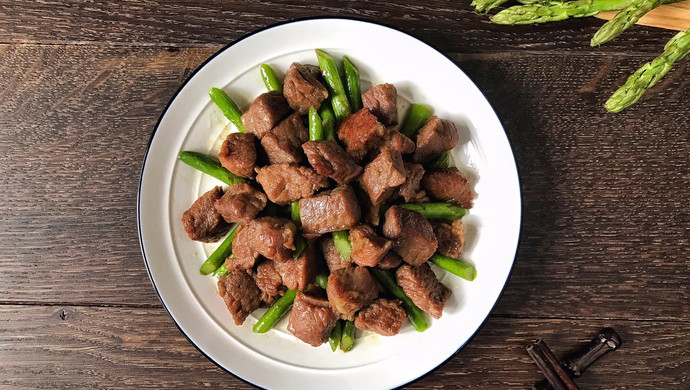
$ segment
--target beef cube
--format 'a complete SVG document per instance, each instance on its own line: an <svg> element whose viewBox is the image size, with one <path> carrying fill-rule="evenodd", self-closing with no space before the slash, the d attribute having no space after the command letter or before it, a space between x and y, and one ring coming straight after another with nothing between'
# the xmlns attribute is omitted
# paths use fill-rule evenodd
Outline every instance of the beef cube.
<svg viewBox="0 0 690 390"><path fill-rule="evenodd" d="M288 331L302 341L315 347L317 347L327 341L333 328L334 328L338 319L328 300L322 297L304 293L300 291L297 294L292 307L289 319L288 327Z"/></svg>
<svg viewBox="0 0 690 390"><path fill-rule="evenodd" d="M238 183L228 187L223 197L216 201L213 205L226 221L230 223L246 223L254 219L259 212L265 208L268 200L267 196L250 185L246 183Z"/></svg>
<svg viewBox="0 0 690 390"><path fill-rule="evenodd" d="M371 331L384 336L392 336L398 334L403 323L407 317L405 311L401 306L402 302L398 300L391 300L379 298L371 304L359 311L355 320L355 326L360 329Z"/></svg>
<svg viewBox="0 0 690 390"><path fill-rule="evenodd" d="M222 197L223 192L221 187L215 187L205 193L195 201L189 209L183 213L182 220L184 228L190 239L203 242L214 242L221 238L229 229L230 225L223 219L221 215L214 207L215 202Z"/></svg>
<svg viewBox="0 0 690 390"><path fill-rule="evenodd" d="M331 178L339 184L346 184L358 177L361 173L363 168L355 163L349 155L333 140L325 141L310 141L303 144L302 147L307 156L307 158L312 167L320 174Z"/></svg>
<svg viewBox="0 0 690 390"><path fill-rule="evenodd" d="M460 258L464 247L464 225L459 219L451 223L436 221L431 223L438 242L438 247L437 251L443 255L455 258Z"/></svg>
<svg viewBox="0 0 690 390"><path fill-rule="evenodd" d="M310 242L296 259L291 259L282 263L276 262L275 267L276 271L280 274L284 285L289 289L297 289L302 290L315 279L320 270L320 257L318 253L318 248L316 242Z"/></svg>
<svg viewBox="0 0 690 390"><path fill-rule="evenodd" d="M364 170L359 180L360 185L367 193L372 204L380 204L389 199L395 193L396 189L406 181L406 170L401 156L399 152L385 148L375 159L365 166Z"/></svg>
<svg viewBox="0 0 690 390"><path fill-rule="evenodd" d="M358 162L365 156L369 150L379 146L386 131L384 127L369 110L364 108L350 115L343 119L338 128L338 138L345 144L347 152Z"/></svg>
<svg viewBox="0 0 690 390"><path fill-rule="evenodd" d="M327 291L328 299L335 311L339 314L340 318L353 321L356 313L359 309L372 303L378 297L378 286L374 279L366 268L356 266L354 267L342 268L331 272L328 278Z"/></svg>
<svg viewBox="0 0 690 390"><path fill-rule="evenodd" d="M275 263L270 260L266 260L259 265L256 270L255 281L262 294L262 301L269 304L273 302L278 295L282 293L282 278L276 269L275 264L281 264L279 263Z"/></svg>
<svg viewBox="0 0 690 390"><path fill-rule="evenodd" d="M362 210L363 217L366 223L372 226L379 226L381 216L383 207L383 204L373 204L369 198L368 194L364 190L360 190L356 192L358 193Z"/></svg>
<svg viewBox="0 0 690 390"><path fill-rule="evenodd" d="M398 195L404 198L405 202L416 202L414 203L422 202L426 197L426 193L422 190L420 190L420 184L425 172L424 168L419 164L405 162L405 166L407 174L406 181L398 188Z"/></svg>
<svg viewBox="0 0 690 390"><path fill-rule="evenodd" d="M219 295L224 299L225 303L233 318L236 325L242 325L248 315L259 307L262 293L252 277L245 271L237 271L221 277L218 282Z"/></svg>
<svg viewBox="0 0 690 390"><path fill-rule="evenodd" d="M258 257L258 253L252 252L253 255L249 255L237 256L234 254L229 257L225 259L225 268L230 271L239 270L250 270L253 268Z"/></svg>
<svg viewBox="0 0 690 390"><path fill-rule="evenodd" d="M288 219L273 217L264 217L254 220L242 226L237 233L233 242L233 252L238 262L241 259L251 259L254 261L261 255L277 262L284 262L292 259L292 254L295 249L294 240L297 230L296 226Z"/></svg>
<svg viewBox="0 0 690 390"><path fill-rule="evenodd" d="M231 133L226 138L221 147L218 157L222 166L236 175L247 178L254 178L254 168L256 164L257 156L255 142L255 138L252 134L242 133Z"/></svg>
<svg viewBox="0 0 690 390"><path fill-rule="evenodd" d="M413 161L419 163L424 163L429 161L443 153L452 149L456 146L459 140L459 136L456 127L452 122L438 118L437 116L432 116L424 126L417 132L416 149L412 157Z"/></svg>
<svg viewBox="0 0 690 390"><path fill-rule="evenodd" d="M361 96L363 105L367 109L374 114L381 123L387 126L392 126L397 125L398 121L397 98L397 91L394 85L386 83L387 84L380 84L371 88Z"/></svg>
<svg viewBox="0 0 690 390"><path fill-rule="evenodd" d="M391 248L392 242L384 238L377 235L372 228L366 225L360 225L353 228L349 231L349 240L351 243L351 258L353 262L360 266L375 267Z"/></svg>
<svg viewBox="0 0 690 390"><path fill-rule="evenodd" d="M311 197L300 199L299 203L303 234L309 238L318 236L325 233L342 230L347 230L355 226L359 221L361 214L360 207L355 194L351 187L347 186L340 186L333 190L323 192L317 195Z"/></svg>
<svg viewBox="0 0 690 390"><path fill-rule="evenodd" d="M388 130L384 136L382 144L382 148L388 147L389 148L397 151L401 154L408 154L414 152L415 148L415 143L409 138L403 134L395 130Z"/></svg>
<svg viewBox="0 0 690 390"><path fill-rule="evenodd" d="M278 124L284 118L290 113L290 108L285 98L278 92L272 91L260 95L254 101L247 110L241 117L246 133L252 134L260 139Z"/></svg>
<svg viewBox="0 0 690 390"><path fill-rule="evenodd" d="M435 199L456 204L466 208L472 208L476 194L470 188L467 178L456 168L443 168L427 171L422 179L421 184L427 195Z"/></svg>
<svg viewBox="0 0 690 390"><path fill-rule="evenodd" d="M326 261L329 271L332 272L337 269L349 267L352 263L352 260L343 258L334 245L334 241L331 235L327 235L322 238L320 242L323 256Z"/></svg>
<svg viewBox="0 0 690 390"><path fill-rule="evenodd" d="M318 110L321 106L321 102L327 98L329 94L327 90L319 80L321 71L318 67L310 65L304 65L294 62L290 66L285 75L283 89L283 93L291 108L298 112L301 115L307 114L311 106Z"/></svg>
<svg viewBox="0 0 690 390"><path fill-rule="evenodd" d="M262 186L266 194L271 201L278 204L286 204L312 195L317 191L328 186L328 179L320 175L312 169L285 163L267 166L262 168L255 168L258 174L256 179Z"/></svg>
<svg viewBox="0 0 690 390"><path fill-rule="evenodd" d="M437 279L427 262L415 267L406 264L402 265L396 272L397 284L401 286L406 294L413 302L418 307L432 316L437 319L441 317L443 309L447 300L451 294L451 290L437 280Z"/></svg>
<svg viewBox="0 0 690 390"><path fill-rule="evenodd" d="M387 210L383 227L384 236L393 241L393 245L392 249L402 257L405 262L416 266L422 264L432 256L437 248L438 244L431 225L427 219L417 212L394 206Z"/></svg>
<svg viewBox="0 0 690 390"><path fill-rule="evenodd" d="M295 113L282 121L269 132L265 134L261 140L261 144L266 152L270 164L289 163L297 164L303 160L302 144L307 141L309 136L307 128L305 127L299 114Z"/></svg>
<svg viewBox="0 0 690 390"><path fill-rule="evenodd" d="M386 254L382 260L377 264L377 268L384 269L393 269L398 267L403 261L401 257L396 253L392 249L386 253Z"/></svg>

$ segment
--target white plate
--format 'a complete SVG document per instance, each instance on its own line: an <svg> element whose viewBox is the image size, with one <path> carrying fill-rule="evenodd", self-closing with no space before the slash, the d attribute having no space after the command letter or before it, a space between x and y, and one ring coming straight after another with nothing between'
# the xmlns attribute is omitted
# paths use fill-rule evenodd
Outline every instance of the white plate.
<svg viewBox="0 0 690 390"><path fill-rule="evenodd" d="M195 346L221 367L255 385L275 389L380 389L397 387L424 375L456 353L475 333L489 314L502 291L512 267L519 233L520 217L520 198L517 172L510 147L501 125L486 99L468 77L447 58L423 42L393 29L360 21L333 19L316 19L285 24L258 32L224 49L210 59L185 83L165 110L152 137L143 165L138 200L138 224L141 247L151 280L163 304L179 327ZM182 228L181 215L201 193L220 183L179 162L176 157L179 150L193 150L215 155L225 134L234 129L211 102L206 92L213 86L224 88L241 108L246 108L254 97L265 91L259 75L258 65L267 62L282 74L293 61L316 64L313 48L322 48L337 57L347 55L359 66L364 86L386 82L396 84L401 100L428 104L441 117L454 121L460 132L460 143L452 152L453 160L466 171L478 195L475 206L464 219L467 233L466 257L476 264L479 277L471 283L434 268L441 279L453 292L441 319L430 321L430 328L422 333L416 332L407 321L398 336L383 337L367 332L359 332L356 347L349 353L331 352L328 345L313 349L286 333L284 321L266 334L255 335L250 331L260 312L249 317L243 326L236 327L217 292L213 277L199 275L198 267L215 246L190 241Z"/></svg>

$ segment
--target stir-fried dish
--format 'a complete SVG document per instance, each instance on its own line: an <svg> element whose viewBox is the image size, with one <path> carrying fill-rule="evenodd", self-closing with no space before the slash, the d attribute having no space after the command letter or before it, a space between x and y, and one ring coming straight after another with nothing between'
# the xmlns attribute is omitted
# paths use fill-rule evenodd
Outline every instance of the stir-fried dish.
<svg viewBox="0 0 690 390"><path fill-rule="evenodd" d="M476 277L476 269L462 260L465 231L461 220L476 196L462 172L452 165L449 153L458 143L458 132L453 122L434 116L428 106L412 104L401 122L395 85L379 83L361 94L359 72L350 59L343 56L343 76L332 55L316 49L319 66L294 63L286 70L282 84L271 67L261 64L261 74L269 91L258 96L243 114L223 90L211 88L210 97L237 129L223 141L217 159L187 150L180 153L180 160L225 182L228 186L217 186L200 196L182 216L185 231L193 241L210 242L224 240L200 268L202 273L218 276L218 291L237 325L242 325L250 314L261 307L270 307L252 328L259 333L268 331L285 314L289 312L288 331L307 344L318 346L326 342L347 352L354 345L356 328L389 337L397 334L407 318L418 332L428 328L426 314L438 320L452 291L438 280L429 262L470 281Z"/></svg>

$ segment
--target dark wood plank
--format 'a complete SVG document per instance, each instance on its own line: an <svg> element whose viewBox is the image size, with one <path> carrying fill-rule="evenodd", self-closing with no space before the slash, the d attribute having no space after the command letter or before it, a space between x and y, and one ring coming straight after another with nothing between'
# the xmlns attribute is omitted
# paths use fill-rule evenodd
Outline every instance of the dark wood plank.
<svg viewBox="0 0 690 390"><path fill-rule="evenodd" d="M402 30L419 38L446 52L476 52L516 50L557 51L571 50L595 54L622 53L658 53L674 33L647 27L634 27L625 33L625 38L615 40L597 49L589 48L589 40L603 22L592 18L577 19L538 26L507 26L491 25L487 15L475 13L470 5L471 1L453 1L398 2L394 5L387 1L354 1L348 2L313 0L289 3L272 1L248 2L214 0L202 2L139 1L135 0L88 2L76 0L49 0L40 2L29 0L0 0L0 42L81 43L140 45L226 45L245 35L274 24L306 17L345 17L383 23Z"/></svg>
<svg viewBox="0 0 690 390"><path fill-rule="evenodd" d="M195 349L177 329L161 308L126 308L15 306L0 306L0 387L17 388L103 388L120 389L157 387L170 388L215 388L248 389L253 387L222 371ZM686 337L690 332L690 322L672 322L524 319L494 317L490 319L471 342L457 355L431 373L406 387L410 389L506 388L525 389L540 378L539 372L526 353L525 347L537 337L544 338L558 358L582 346L603 326L614 325L623 339L623 348L602 358L577 381L584 389L681 388L690 381L690 340Z"/></svg>
<svg viewBox="0 0 690 390"><path fill-rule="evenodd" d="M522 181L524 222L515 271L496 313L522 316L612 318L688 319L688 284L687 260L690 189L690 138L690 116L677 114L687 111L690 81L681 75L688 65L681 65L633 109L618 115L606 114L601 106L614 85L640 64L640 58L625 56L554 56L528 53L486 55L453 55L453 59L478 83L497 110L513 146ZM6 45L0 47L0 107L0 182L5 200L0 206L0 303L27 302L159 306L146 275L137 242L135 208L139 169L149 136L163 107L187 75L215 49L199 48L171 51L154 48Z"/></svg>

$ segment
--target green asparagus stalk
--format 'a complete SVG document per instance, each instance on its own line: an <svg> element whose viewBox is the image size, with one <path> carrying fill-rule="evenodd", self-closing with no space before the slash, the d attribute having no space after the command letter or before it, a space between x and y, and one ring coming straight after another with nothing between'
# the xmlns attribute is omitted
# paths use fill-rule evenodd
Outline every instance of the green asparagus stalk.
<svg viewBox="0 0 690 390"><path fill-rule="evenodd" d="M660 5L677 2L682 0L635 0L620 12L612 19L604 24L597 32L591 40L591 46L598 46L613 39L638 21L643 16L653 9Z"/></svg>
<svg viewBox="0 0 690 390"><path fill-rule="evenodd" d="M423 311L417 307L405 293L403 289L397 284L393 275L387 271L374 267L369 269L371 273L384 288L387 291L395 297L403 302L402 306L405 311L410 322L418 332L422 332L429 328Z"/></svg>
<svg viewBox="0 0 690 390"><path fill-rule="evenodd" d="M353 321L345 321L345 324L343 328L342 333L340 345L341 351L348 352L354 347L356 334L355 336L356 329Z"/></svg>
<svg viewBox="0 0 690 390"><path fill-rule="evenodd" d="M201 153L189 151L181 151L178 155L179 159L186 164L200 171L218 179L229 185L245 182L247 182L247 179L238 176L229 171L222 166L219 161Z"/></svg>
<svg viewBox="0 0 690 390"><path fill-rule="evenodd" d="M515 25L542 23L564 20L570 18L575 18L591 16L604 11L620 10L632 4L634 0L578 0L574 1L554 1L536 2L510 7L499 12L492 17L491 21L496 24Z"/></svg>
<svg viewBox="0 0 690 390"><path fill-rule="evenodd" d="M323 130L322 121L320 117L315 108L311 106L308 113L308 119L309 141L316 141L323 140L324 138Z"/></svg>
<svg viewBox="0 0 690 390"><path fill-rule="evenodd" d="M471 4L477 12L487 12L494 8L499 6L508 1L509 0L473 0Z"/></svg>
<svg viewBox="0 0 690 390"><path fill-rule="evenodd" d="M333 111L329 102L323 102L321 108L317 111L322 121L323 136L325 140L333 140L335 137L335 124L336 120L335 115Z"/></svg>
<svg viewBox="0 0 690 390"><path fill-rule="evenodd" d="M325 80L331 97L332 106L337 120L342 121L345 117L351 113L351 108L343 82L336 63L333 57L326 52L320 49L315 49L320 69Z"/></svg>
<svg viewBox="0 0 690 390"><path fill-rule="evenodd" d="M235 125L239 132L244 133L245 131L241 117L242 113L235 103L223 90L214 87L209 90L209 95L212 100L219 108L223 112L224 116L228 119Z"/></svg>
<svg viewBox="0 0 690 390"><path fill-rule="evenodd" d="M226 258L230 256L232 252L232 243L237 232L239 225L238 223L224 240L216 249L207 259L202 265L200 269L201 274L207 275L217 270L222 265Z"/></svg>
<svg viewBox="0 0 690 390"><path fill-rule="evenodd" d="M225 266L225 262L224 262L213 272L212 276L220 278L221 277L227 275L231 273Z"/></svg>
<svg viewBox="0 0 690 390"><path fill-rule="evenodd" d="M352 112L355 112L362 108L360 77L358 69L347 56L343 56L343 66L345 77L345 85Z"/></svg>
<svg viewBox="0 0 690 390"><path fill-rule="evenodd" d="M400 132L408 137L412 137L414 133L422 127L429 119L433 113L432 109L424 105L412 103L403 121Z"/></svg>
<svg viewBox="0 0 690 390"><path fill-rule="evenodd" d="M457 220L463 218L468 210L463 207L448 203L436 203L430 202L428 203L410 203L397 205L401 207L421 214L428 219L440 219Z"/></svg>
<svg viewBox="0 0 690 390"><path fill-rule="evenodd" d="M430 168L447 168L451 166L450 153L448 152L444 152L438 157L430 162L429 165Z"/></svg>
<svg viewBox="0 0 690 390"><path fill-rule="evenodd" d="M253 333L264 333L271 329L290 308L295 300L297 290L292 290L288 289L283 296L274 302L271 306L258 321L253 328Z"/></svg>
<svg viewBox="0 0 690 390"><path fill-rule="evenodd" d="M658 57L651 62L647 63L629 77L625 84L618 89L608 100L605 104L605 108L610 112L618 112L635 103L644 93L649 88L656 84L671 68L674 63L687 55L690 51L690 29L679 33L670 40L665 46L664 52Z"/></svg>
<svg viewBox="0 0 690 390"><path fill-rule="evenodd" d="M343 231L338 231L331 233L334 241L334 245L341 256L346 259L350 260L351 250L351 244L349 240L349 233L348 229Z"/></svg>
<svg viewBox="0 0 690 390"><path fill-rule="evenodd" d="M439 253L436 253L431 256L430 261L442 268L468 281L474 281L478 275L475 267L461 260L445 256Z"/></svg>
<svg viewBox="0 0 690 390"><path fill-rule="evenodd" d="M276 91L282 94L282 84L279 80L277 75L273 69L267 64L262 64L260 67L260 72L264 83L266 87L269 91Z"/></svg>
<svg viewBox="0 0 690 390"><path fill-rule="evenodd" d="M335 327L333 329L329 338L329 344L333 352L334 351L335 352L337 348L340 343L342 335L342 320L337 320Z"/></svg>

